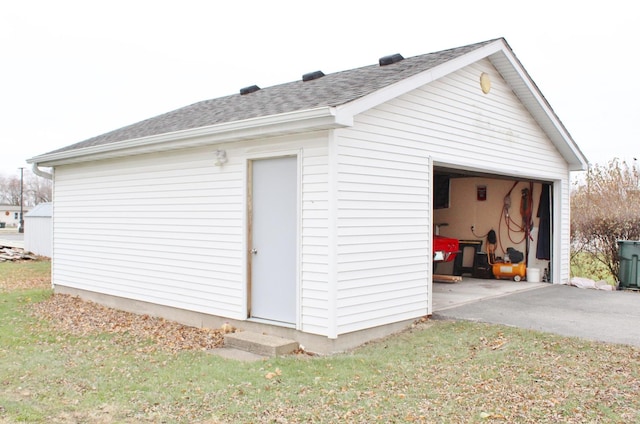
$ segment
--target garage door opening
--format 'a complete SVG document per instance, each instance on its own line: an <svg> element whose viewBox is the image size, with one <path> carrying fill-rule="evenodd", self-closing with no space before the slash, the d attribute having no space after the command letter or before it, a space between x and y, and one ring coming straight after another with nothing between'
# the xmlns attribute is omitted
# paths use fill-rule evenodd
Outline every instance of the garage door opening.
<svg viewBox="0 0 640 424"><path fill-rule="evenodd" d="M553 182L517 178L434 166L433 213L433 234L459 240L459 252L453 261L434 263L434 311L442 304L439 296L452 291L486 291L486 297L501 292L527 288L530 283L536 284L550 282L552 273L553 207Z"/></svg>

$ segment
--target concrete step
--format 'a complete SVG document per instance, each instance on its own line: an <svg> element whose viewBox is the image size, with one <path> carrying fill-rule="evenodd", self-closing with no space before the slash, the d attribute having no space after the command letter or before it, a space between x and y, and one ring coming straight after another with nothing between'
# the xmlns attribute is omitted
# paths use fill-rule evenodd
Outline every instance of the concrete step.
<svg viewBox="0 0 640 424"><path fill-rule="evenodd" d="M223 358L230 359L243 362L250 362L263 361L269 359L269 357L234 348L228 347L218 347L208 351L209 353Z"/></svg>
<svg viewBox="0 0 640 424"><path fill-rule="evenodd" d="M268 335L247 331L229 333L224 336L225 347L232 348L253 353L259 355L271 357L289 354L299 348L298 342L280 337Z"/></svg>

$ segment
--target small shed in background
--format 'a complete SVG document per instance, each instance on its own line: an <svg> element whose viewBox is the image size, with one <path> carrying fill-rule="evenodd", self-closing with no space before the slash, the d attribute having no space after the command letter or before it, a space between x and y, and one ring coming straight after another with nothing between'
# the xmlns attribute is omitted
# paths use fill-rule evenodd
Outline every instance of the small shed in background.
<svg viewBox="0 0 640 424"><path fill-rule="evenodd" d="M37 255L41 256L52 257L52 222L53 206L51 202L46 203L40 203L25 215L24 249Z"/></svg>

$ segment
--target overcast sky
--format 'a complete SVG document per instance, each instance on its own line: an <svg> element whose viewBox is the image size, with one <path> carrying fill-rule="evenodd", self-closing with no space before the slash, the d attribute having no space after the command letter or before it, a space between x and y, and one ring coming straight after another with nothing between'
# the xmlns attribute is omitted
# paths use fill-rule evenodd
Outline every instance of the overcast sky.
<svg viewBox="0 0 640 424"><path fill-rule="evenodd" d="M328 73L377 63L378 57L398 53L408 57L500 37L505 38L590 162L604 162L615 157L629 158L640 154L640 78L635 74L639 68L640 25L634 3L627 0L591 1L542 0L521 2L511 0L407 1L336 0L298 1L197 1L193 0L25 1L0 0L0 175L19 175L18 167L28 167L26 159L198 101L236 93L240 88L254 84L265 87L299 79L305 73L318 70Z"/></svg>

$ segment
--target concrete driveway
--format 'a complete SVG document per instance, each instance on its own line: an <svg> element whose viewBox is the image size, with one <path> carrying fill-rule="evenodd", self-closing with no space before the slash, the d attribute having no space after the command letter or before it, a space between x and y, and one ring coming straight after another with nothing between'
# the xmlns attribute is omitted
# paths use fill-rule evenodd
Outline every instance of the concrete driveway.
<svg viewBox="0 0 640 424"><path fill-rule="evenodd" d="M629 291L605 291L579 288L563 285L546 284L539 287L448 308L434 312L433 317L437 319L447 319L466 320L500 324L605 342L640 346L640 293Z"/></svg>
<svg viewBox="0 0 640 424"><path fill-rule="evenodd" d="M9 247L13 247L24 248L24 233L18 233L18 230L14 228L2 228L0 231L0 246Z"/></svg>

